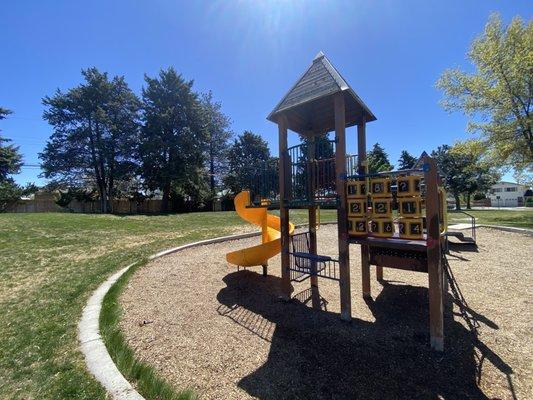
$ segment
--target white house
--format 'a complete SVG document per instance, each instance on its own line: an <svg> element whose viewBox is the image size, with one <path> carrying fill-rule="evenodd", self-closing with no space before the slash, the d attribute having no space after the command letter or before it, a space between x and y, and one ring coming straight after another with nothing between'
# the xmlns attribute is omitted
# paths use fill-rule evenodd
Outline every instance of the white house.
<svg viewBox="0 0 533 400"><path fill-rule="evenodd" d="M491 186L491 188L487 196L491 201L491 207L509 207L524 206L524 192L528 189L526 186L520 185L516 183L508 182L501 181Z"/></svg>

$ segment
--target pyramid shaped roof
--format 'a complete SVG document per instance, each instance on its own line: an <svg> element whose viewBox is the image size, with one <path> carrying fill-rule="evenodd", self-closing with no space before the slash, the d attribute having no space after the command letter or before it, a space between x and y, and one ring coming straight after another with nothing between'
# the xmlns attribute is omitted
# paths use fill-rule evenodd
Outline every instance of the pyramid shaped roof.
<svg viewBox="0 0 533 400"><path fill-rule="evenodd" d="M364 117L367 122L376 120L375 116L357 95L323 53L319 52L309 67L277 105L267 118L275 123L280 115L287 115L289 129L302 134L306 134L310 132L323 133L334 129L333 95L340 92L344 92L346 108L346 120L347 126L355 125Z"/></svg>

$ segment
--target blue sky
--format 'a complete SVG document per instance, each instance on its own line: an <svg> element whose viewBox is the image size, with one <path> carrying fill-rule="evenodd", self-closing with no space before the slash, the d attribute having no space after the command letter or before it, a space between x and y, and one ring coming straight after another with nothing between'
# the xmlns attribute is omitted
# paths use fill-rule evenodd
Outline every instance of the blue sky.
<svg viewBox="0 0 533 400"><path fill-rule="evenodd" d="M113 75L124 75L131 88L140 94L144 73L154 76L159 69L171 66L194 82L197 91L212 90L216 99L222 102L224 112L232 118L234 133L251 130L262 135L270 144L273 154L277 154L277 127L266 120L266 116L311 62L318 51L323 51L379 119L367 126L367 144L382 143L394 164L403 148L416 155L439 145L468 137L465 118L460 114L446 114L438 104L441 95L433 86L444 68L459 66L471 70L465 55L473 38L482 31L490 13L498 11L507 23L515 14L529 20L533 9L530 1L332 1L273 0L209 1L40 1L6 0L2 5L0 32L2 43L0 62L0 106L11 109L16 113L0 123L3 134L20 146L26 164L39 164L38 154L52 131L42 118L41 98L59 88L66 89L81 83L80 69L94 66ZM26 167L14 178L21 183L31 182L44 183L38 168ZM349 128L348 151L355 151L355 128ZM297 142L296 134L291 134L290 143Z"/></svg>

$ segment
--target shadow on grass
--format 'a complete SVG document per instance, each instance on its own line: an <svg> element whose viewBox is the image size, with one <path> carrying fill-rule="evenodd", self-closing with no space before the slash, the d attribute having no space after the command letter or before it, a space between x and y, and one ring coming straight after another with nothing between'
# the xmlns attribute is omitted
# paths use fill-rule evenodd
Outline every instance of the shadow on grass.
<svg viewBox="0 0 533 400"><path fill-rule="evenodd" d="M323 310L313 310L295 299L287 304L278 300L280 278L271 276L265 277L249 271L239 271L228 275L223 279L227 286L218 293L217 299L230 318L255 334L271 342L268 360L258 369L238 382L238 386L252 396L262 399L434 399L487 399L477 385L483 360L487 359L508 377L511 396L513 389L510 378L511 368L461 324L453 319L451 297L447 297L445 319L445 354L435 353L429 349L428 316L428 291L424 288L383 282L383 289L377 299L366 302L375 318L375 323L355 319L350 323L342 322L337 314ZM475 349L482 355L479 360Z"/></svg>

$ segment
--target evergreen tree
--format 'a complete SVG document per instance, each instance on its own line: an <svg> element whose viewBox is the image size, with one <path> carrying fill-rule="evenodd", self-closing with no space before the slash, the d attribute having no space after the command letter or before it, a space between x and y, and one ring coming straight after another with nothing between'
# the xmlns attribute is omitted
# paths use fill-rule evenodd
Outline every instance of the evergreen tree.
<svg viewBox="0 0 533 400"><path fill-rule="evenodd" d="M411 155L408 151L404 150L402 150L400 157L398 161L398 170L405 170L412 169L416 163L418 159Z"/></svg>
<svg viewBox="0 0 533 400"><path fill-rule="evenodd" d="M0 212L5 210L10 204L19 199L23 193L23 189L16 184L10 175L19 173L22 163L22 158L18 147L8 144L11 141L1 136L1 130L0 133ZM0 107L0 120L5 119L8 115L12 113L11 111Z"/></svg>
<svg viewBox="0 0 533 400"><path fill-rule="evenodd" d="M307 198L309 172L307 162L309 159L309 148L311 141L309 137L304 137L300 149L300 155L299 160L290 160L293 162L298 162L298 166L292 172L294 175L291 188L292 194L295 198ZM334 146L327 134L313 136L314 146L314 159L319 160L334 159L335 155ZM330 161L331 168L321 170L320 173L324 174L329 173L329 176L323 176L323 182L335 182L335 174L334 161Z"/></svg>
<svg viewBox="0 0 533 400"><path fill-rule="evenodd" d="M322 159L329 159L335 157L334 146L332 142L329 139L328 134L324 135L316 135L313 137L315 148L315 159L319 160ZM308 155L308 151L310 140L308 137L304 137L302 141L301 152L302 156L302 160L307 160Z"/></svg>
<svg viewBox="0 0 533 400"><path fill-rule="evenodd" d="M22 157L19 151L19 147L9 144L10 140L1 136L1 130L0 133L0 182L3 182L7 180L9 175L19 173L20 169L22 165ZM8 115L12 113L11 111L0 107L0 120L5 119Z"/></svg>
<svg viewBox="0 0 533 400"><path fill-rule="evenodd" d="M209 184L212 197L215 195L217 185L220 184L223 177L227 169L227 155L230 145L229 140L232 135L230 128L231 120L221 111L221 104L213 100L212 92L208 92L201 96L202 111L204 116L204 123L206 128L206 132L208 136L207 143L207 158L209 174Z"/></svg>
<svg viewBox="0 0 533 400"><path fill-rule="evenodd" d="M138 140L138 118L139 102L134 93L130 90L123 77L114 77L111 81L106 73L102 73L95 68L90 68L82 71L84 83L65 92L59 90L52 96L46 96L43 100L46 109L42 117L53 127L54 131L40 156L45 177L53 179L71 186L83 187L96 186L101 204L101 212L109 212L110 201L115 193L116 180L127 179L133 175L135 164L135 144Z"/></svg>
<svg viewBox="0 0 533 400"><path fill-rule="evenodd" d="M146 86L142 89L143 113L144 123L139 147L139 151L142 162L141 174L149 190L162 190L162 212L169 212L169 204L172 195L177 200L199 203L207 194L207 183L205 167L205 150L208 137L200 102L196 93L192 91L193 81L187 81L171 67L166 70L161 70L157 78L145 77Z"/></svg>
<svg viewBox="0 0 533 400"><path fill-rule="evenodd" d="M236 138L228 153L228 162L229 166L228 173L224 179L225 186L234 194L238 193L244 189L249 189L257 180L262 169L269 165L274 165L271 161L270 153L267 142L263 140L260 136L249 131L245 131L244 133Z"/></svg>
<svg viewBox="0 0 533 400"><path fill-rule="evenodd" d="M368 151L367 156L368 167L369 173L373 173L382 172L393 170L394 166L390 162L387 154L383 148L379 143L375 143L372 150Z"/></svg>

